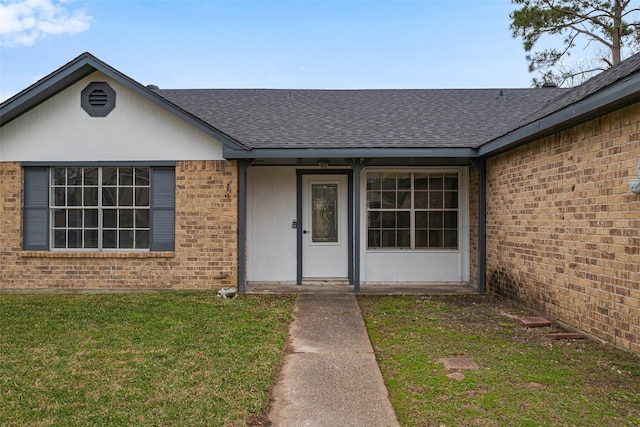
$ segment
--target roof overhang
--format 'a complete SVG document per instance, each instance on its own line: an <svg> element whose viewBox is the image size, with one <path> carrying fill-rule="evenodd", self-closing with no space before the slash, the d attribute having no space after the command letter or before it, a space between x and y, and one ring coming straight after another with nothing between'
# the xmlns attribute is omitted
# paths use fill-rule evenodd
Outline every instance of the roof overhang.
<svg viewBox="0 0 640 427"><path fill-rule="evenodd" d="M472 148L334 148L317 149L311 148L284 148L241 150L235 150L224 147L223 156L228 159L297 159L302 158L325 159L366 158L374 159L385 158L472 158L477 157L476 149Z"/></svg>
<svg viewBox="0 0 640 427"><path fill-rule="evenodd" d="M206 134L220 141L225 149L244 150L244 145L214 127L192 115L134 80L125 75L88 53L83 53L72 61L32 85L26 89L0 104L0 127L16 119L38 105L91 74L98 71L121 84L141 96L194 126Z"/></svg>
<svg viewBox="0 0 640 427"><path fill-rule="evenodd" d="M579 101L542 118L518 128L512 132L479 146L477 153L478 157L487 157L498 154L535 140L587 121L596 117L632 104L640 100L640 73L636 73L595 93Z"/></svg>

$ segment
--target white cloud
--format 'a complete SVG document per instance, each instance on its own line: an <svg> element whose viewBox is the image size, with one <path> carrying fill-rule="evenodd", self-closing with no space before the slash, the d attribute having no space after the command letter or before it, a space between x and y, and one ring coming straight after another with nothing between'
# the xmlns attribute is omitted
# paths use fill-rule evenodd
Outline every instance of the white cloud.
<svg viewBox="0 0 640 427"><path fill-rule="evenodd" d="M9 0L0 2L0 46L9 47L32 46L37 40L51 35L72 34L85 31L89 28L92 17L87 15L82 10L73 10L68 7L68 1L42 0Z"/></svg>

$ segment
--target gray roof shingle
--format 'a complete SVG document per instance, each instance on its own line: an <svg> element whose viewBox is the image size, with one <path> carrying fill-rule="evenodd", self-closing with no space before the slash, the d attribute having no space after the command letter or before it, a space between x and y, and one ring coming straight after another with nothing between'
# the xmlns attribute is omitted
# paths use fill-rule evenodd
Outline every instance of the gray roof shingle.
<svg viewBox="0 0 640 427"><path fill-rule="evenodd" d="M275 89L214 89L156 90L161 96L251 148L474 148L510 130L516 124L532 114L550 100L567 91L559 88L523 89L436 89L414 90L297 90Z"/></svg>

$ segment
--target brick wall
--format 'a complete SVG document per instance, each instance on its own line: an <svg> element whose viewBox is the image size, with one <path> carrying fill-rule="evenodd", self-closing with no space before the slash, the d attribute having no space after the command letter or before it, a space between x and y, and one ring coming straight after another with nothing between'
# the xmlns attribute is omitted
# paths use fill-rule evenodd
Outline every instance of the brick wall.
<svg viewBox="0 0 640 427"><path fill-rule="evenodd" d="M632 194L628 188L628 181L635 177L640 156L640 105L636 104L487 160L487 276L488 290L519 301L552 317L616 345L640 353L640 196Z"/></svg>
<svg viewBox="0 0 640 427"><path fill-rule="evenodd" d="M479 173L478 169L470 166L469 171L469 232L470 236L469 241L469 275L469 284L472 286L478 286L478 226L478 209Z"/></svg>
<svg viewBox="0 0 640 427"><path fill-rule="evenodd" d="M22 169L18 163L0 163L0 268L0 288L77 288L134 289L212 289L237 285L237 171L235 163L224 161L188 161L176 163L176 252L121 253L87 253L25 252L21 251L22 227Z"/></svg>

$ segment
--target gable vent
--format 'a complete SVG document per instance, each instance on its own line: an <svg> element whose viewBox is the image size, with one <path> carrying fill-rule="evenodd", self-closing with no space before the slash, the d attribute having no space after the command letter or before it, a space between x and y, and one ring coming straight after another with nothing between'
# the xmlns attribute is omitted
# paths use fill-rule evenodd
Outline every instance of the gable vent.
<svg viewBox="0 0 640 427"><path fill-rule="evenodd" d="M116 93L110 85L105 82L91 82L81 93L81 107L92 117L105 117L116 107Z"/></svg>
<svg viewBox="0 0 640 427"><path fill-rule="evenodd" d="M89 94L88 100L89 104L93 107L103 107L107 104L108 100L108 95L102 90L98 89L93 91Z"/></svg>

